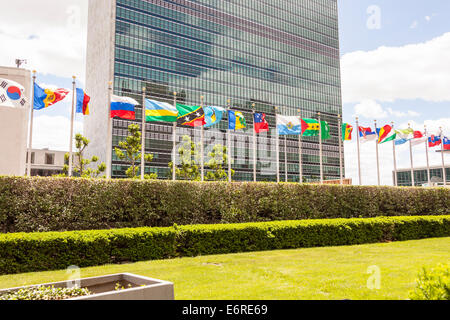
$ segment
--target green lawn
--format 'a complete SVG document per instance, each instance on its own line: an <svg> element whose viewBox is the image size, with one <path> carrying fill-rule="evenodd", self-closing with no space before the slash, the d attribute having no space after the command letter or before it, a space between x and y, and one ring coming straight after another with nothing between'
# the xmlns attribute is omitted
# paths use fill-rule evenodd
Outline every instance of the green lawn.
<svg viewBox="0 0 450 320"><path fill-rule="evenodd" d="M450 261L450 238L437 238L424 240L341 247L314 248L222 255L143 262L129 264L100 266L82 269L81 276L88 277L123 272L128 272L174 282L176 299L407 299L409 290L413 289L415 279L422 266L433 266L437 264ZM0 276L0 288L7 288L16 286L66 280L65 270L14 275ZM381 270L381 290L371 290L367 288L367 267L377 265Z"/></svg>

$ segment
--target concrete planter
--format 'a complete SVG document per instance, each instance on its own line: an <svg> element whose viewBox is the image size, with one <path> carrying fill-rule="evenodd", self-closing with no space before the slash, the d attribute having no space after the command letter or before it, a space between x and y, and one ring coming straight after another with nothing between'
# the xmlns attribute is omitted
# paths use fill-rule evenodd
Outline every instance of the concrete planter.
<svg viewBox="0 0 450 320"><path fill-rule="evenodd" d="M126 273L80 279L79 282L80 287L89 289L93 294L87 296L72 298L67 300L174 300L174 288L173 283L165 281L144 277ZM63 281L61 282L50 283L0 290L0 295L9 292L13 292L25 288L29 288L41 286L53 286L57 288L67 287L70 281ZM115 290L117 282L126 289L120 290Z"/></svg>

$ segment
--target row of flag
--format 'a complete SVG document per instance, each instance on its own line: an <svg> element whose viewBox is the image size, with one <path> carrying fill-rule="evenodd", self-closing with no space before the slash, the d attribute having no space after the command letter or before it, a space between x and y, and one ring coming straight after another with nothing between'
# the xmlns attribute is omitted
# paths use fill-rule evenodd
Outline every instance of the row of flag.
<svg viewBox="0 0 450 320"><path fill-rule="evenodd" d="M381 128L377 128L375 132L369 127L359 127L359 133L360 141L363 143L370 141L374 141L378 144L382 144L388 142L393 141L396 146L402 145L408 142L413 146L419 145L424 143L428 143L428 147L432 148L443 145L443 150L450 150L450 139L444 136L443 135L442 131L434 135L429 135L425 132L415 130L411 128L397 130L393 128L393 126L387 125Z"/></svg>
<svg viewBox="0 0 450 320"><path fill-rule="evenodd" d="M225 113L228 113L228 130L239 130L247 128L247 122L241 111L230 110L217 106L193 106L176 103L176 105L148 99L145 99L145 118L146 122L176 122L179 126L201 127L209 128L217 124L222 120ZM277 115L277 131L279 135L298 135L310 137L315 136L319 136L320 130L322 130L322 140L326 140L330 138L330 128L328 122L314 119L304 119L294 116L289 116ZM113 95L111 101L111 118L117 117L130 120L135 120L135 106L139 104L136 100L128 97L121 97ZM253 117L253 128L256 133L269 132L269 126L265 113L254 112ZM344 140L351 140L352 127L346 123L343 127L343 136Z"/></svg>
<svg viewBox="0 0 450 320"><path fill-rule="evenodd" d="M228 117L228 132L239 130L247 128L247 122L242 112L214 106L194 106L177 103L175 98L174 104L148 99L144 96L143 102L145 115L142 122L172 122L176 126L184 126L208 128L220 123L226 113ZM395 161L395 147L409 142L411 147L424 143L429 148L441 146L442 150L450 150L450 139L443 135L442 131L435 135L430 135L425 131L417 131L410 128L397 130L391 124L375 129L359 126L357 120L358 136L358 144L370 141L375 141L377 146L392 141L394 148L394 163ZM300 137L310 137L319 136L319 142L330 138L330 128L327 122L315 119L309 119L296 116L287 116L276 114L276 130L278 135L296 135ZM33 77L33 88L34 92L32 110L40 110L45 109L63 100L72 92L68 89L60 88L56 89L44 88L38 85ZM8 102L13 106L18 107L27 105L23 86L13 81L0 78L0 103ZM116 96L112 94L111 98L109 119L117 117L124 119L135 120L135 106L140 104L135 100L129 97ZM76 88L75 77L73 84L72 119L74 112L86 115L90 114L89 106L90 98L82 89ZM253 128L255 133L269 132L269 124L266 119L266 114L258 112L253 112ZM351 141L354 127L350 124L339 121L341 139L339 145L343 141ZM321 182L323 178L322 163L322 146L320 143ZM256 180L256 158L255 160L254 176ZM301 161L300 163L300 180L302 176ZM411 170L413 170L413 161L411 155ZM377 149L378 176L379 174L378 153ZM341 160L341 181L343 169ZM277 167L277 178L279 181L279 171ZM358 156L358 166L360 170L359 155ZM231 173L231 163L229 163L229 170ZM256 140L254 140L254 148L256 148ZM30 135L30 150L32 133ZM176 140L174 134L174 149ZM174 150L174 160L176 155ZM144 167L144 163L140 164Z"/></svg>
<svg viewBox="0 0 450 320"><path fill-rule="evenodd" d="M33 106L34 110L41 110L53 105L65 99L70 94L70 90L62 88L55 89L43 88L36 83L34 83L34 89ZM25 90L23 86L12 80L0 78L0 87L2 90L0 93L0 103L4 103L8 102L15 107L24 107L28 102L24 93ZM85 115L89 115L89 107L90 97L85 93L83 89L77 88L76 91L76 112Z"/></svg>
<svg viewBox="0 0 450 320"><path fill-rule="evenodd" d="M34 83L34 104L33 106L34 110L41 110L53 105L65 99L69 94L70 90L62 88L54 89L47 88L43 88L36 83ZM76 112L85 115L89 115L89 107L90 97L85 93L83 89L76 88L75 103Z"/></svg>

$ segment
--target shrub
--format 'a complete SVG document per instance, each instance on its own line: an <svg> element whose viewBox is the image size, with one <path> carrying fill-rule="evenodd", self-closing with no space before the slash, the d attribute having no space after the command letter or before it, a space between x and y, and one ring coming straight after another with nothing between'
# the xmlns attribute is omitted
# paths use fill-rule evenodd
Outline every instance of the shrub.
<svg viewBox="0 0 450 320"><path fill-rule="evenodd" d="M82 267L129 261L129 262L178 257L282 249L289 249L309 247L349 245L390 241L419 239L427 237L439 237L450 236L450 217L383 217L370 219L343 219L288 221L257 223L210 225L176 226L165 228L146 228L91 231L73 231L67 232L0 234L0 274L6 274L61 269L71 265ZM427 230L428 234L422 233L421 228Z"/></svg>
<svg viewBox="0 0 450 320"><path fill-rule="evenodd" d="M410 299L415 300L450 300L450 266L441 264L436 267L431 269L423 268L416 281L416 286L415 290L410 293Z"/></svg>
<svg viewBox="0 0 450 320"><path fill-rule="evenodd" d="M76 178L42 178L0 177L0 232L39 232L143 227L168 227L174 225L262 222L288 220L342 218L367 218L383 216L450 215L450 190L443 188L405 188L317 185L286 183L263 183L189 182L86 179Z"/></svg>

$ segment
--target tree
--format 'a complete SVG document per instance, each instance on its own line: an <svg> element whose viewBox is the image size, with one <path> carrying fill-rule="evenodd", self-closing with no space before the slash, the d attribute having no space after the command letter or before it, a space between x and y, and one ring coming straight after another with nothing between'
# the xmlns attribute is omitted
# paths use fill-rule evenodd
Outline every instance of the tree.
<svg viewBox="0 0 450 320"><path fill-rule="evenodd" d="M175 167L176 176L183 179L197 181L201 180L201 173L199 167L199 160L200 156L198 151L199 147L195 144L189 136L185 135L183 138L183 145L178 149L178 153L181 164L181 168L180 166ZM173 174L173 162L169 162L170 173Z"/></svg>
<svg viewBox="0 0 450 320"><path fill-rule="evenodd" d="M208 155L209 159L206 163L207 167L213 171L208 171L206 176L206 180L213 181L228 181L228 173L227 169L224 169L228 162L227 147L220 144L216 144L213 149ZM235 172L234 170L231 170L231 176L233 176Z"/></svg>
<svg viewBox="0 0 450 320"><path fill-rule="evenodd" d="M98 157L94 156L89 159L84 158L84 151L91 141L79 133L75 137L75 146L77 150L74 154L73 169L74 175L82 177L87 178L95 177L96 178L106 171L106 164L103 162L97 166L97 169L87 168L89 164L98 162ZM63 176L68 176L69 167L66 163L63 167ZM65 153L65 162L69 162L70 155L69 153Z"/></svg>
<svg viewBox="0 0 450 320"><path fill-rule="evenodd" d="M125 141L119 142L119 147L115 149L115 153L118 158L123 161L127 162L130 166L126 171L127 178L137 178L140 166L142 145L141 140L141 130L138 124L130 124L128 128L129 134ZM144 158L146 162L151 162L153 159L153 154L145 154ZM158 175L154 174L144 176L145 179L156 179Z"/></svg>

